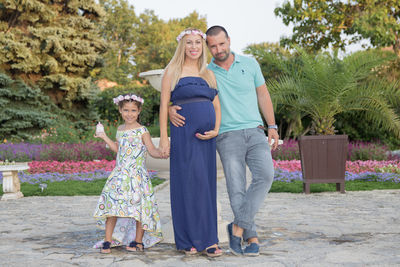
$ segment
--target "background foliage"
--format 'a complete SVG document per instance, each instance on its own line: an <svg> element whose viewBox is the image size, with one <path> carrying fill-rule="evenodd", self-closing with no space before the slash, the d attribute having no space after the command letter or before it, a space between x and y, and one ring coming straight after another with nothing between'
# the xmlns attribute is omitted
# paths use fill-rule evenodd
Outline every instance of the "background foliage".
<svg viewBox="0 0 400 267"><path fill-rule="evenodd" d="M93 0L82 1L76 0L59 0L55 1L37 0L18 1L14 0L4 0L1 5L0 22L0 65L4 71L14 79L21 78L30 85L37 85L43 91L50 96L53 102L64 109L71 109L80 110L85 109L90 99L95 93L95 89L92 85L89 75L90 70L99 65L101 61L101 54L106 50L106 42L99 35L97 23L101 23L105 15L103 8Z"/></svg>
<svg viewBox="0 0 400 267"><path fill-rule="evenodd" d="M291 1L285 1L283 5L275 9L275 14L282 19L285 25L293 24L293 35L289 37L285 37L281 39L282 45L289 46L296 44L313 51L318 51L322 49L331 47L345 50L346 46L361 40L367 40L375 47L384 47L391 46L398 56L400 53L400 42L399 38L400 28L400 2L395 0L385 0L387 1L375 0L341 1L333 0L319 1L309 0L295 0Z"/></svg>
<svg viewBox="0 0 400 267"><path fill-rule="evenodd" d="M36 88L32 88L28 86L21 80L13 80L7 75L3 73L0 73L0 126L0 136L1 140L11 136L15 139L30 139L42 129L50 126L53 120L54 116L51 111L54 106L49 103L48 97L44 96L40 90Z"/></svg>
<svg viewBox="0 0 400 267"><path fill-rule="evenodd" d="M100 3L104 8L107 14L107 18L104 24L100 24L102 36L107 42L110 45L104 57L104 67L95 69L93 73L96 79L105 78L115 81L122 85L127 85L133 79L137 79L140 72L148 71L154 69L164 69L174 54L176 47L176 36L184 29L190 27L198 28L204 31L207 29L207 25L206 18L194 11L188 15L182 18L165 21L161 19L151 10L147 10L141 14L136 14L134 10L134 6L128 4L127 0L101 0Z"/></svg>
<svg viewBox="0 0 400 267"><path fill-rule="evenodd" d="M162 20L151 9L139 14L127 0L101 0L97 1L63 0L50 1L42 0L1 0L0 5L0 44L4 49L0 49L0 70L9 77L8 85L2 84L0 100L1 107L0 114L0 139L50 143L59 142L75 143L93 141L93 126L101 119L112 135L120 122L116 107L110 99L121 93L133 91L145 98L141 120L153 133L157 133L159 94L149 86L141 87L142 82L138 76L140 72L166 67L176 48L176 36L186 27L195 27L205 31L207 27L207 18L195 11L181 18ZM262 43L249 46L245 52L255 57L259 62L266 80L274 79L280 82L282 73L296 74L303 66L298 54L290 49L296 45L304 47L312 53L326 49L337 48L345 50L349 44L363 39L368 41L375 47L391 47L398 55L399 39L399 4L395 1L362 0L358 1L325 1L295 0L286 2L274 11L287 25L293 24L293 35L282 39L281 44ZM366 113L345 111L335 117L335 129L340 133L348 134L351 140L380 140L394 149L398 148L400 141L377 124L366 120ZM306 133L311 125L311 119L281 103L275 102L276 117L282 138L295 138ZM396 82L400 77L400 57L376 69L371 79L377 77ZM101 92L92 82L102 78L119 83L118 87ZM398 116L400 113L400 100L392 98L390 103ZM26 95L23 102L20 94ZM11 113L19 114L12 117Z"/></svg>
<svg viewBox="0 0 400 267"><path fill-rule="evenodd" d="M142 107L142 111L140 115L140 123L147 126L155 124L158 124L158 118L160 98L160 92L157 91L149 85L144 86L136 85L129 85L127 86L120 86L111 88L100 93L97 98L94 102L94 106L99 114L100 120L106 120L112 122L116 122L118 121L122 123L120 114L118 110L118 106L113 103L113 98L119 95L123 94L132 93L142 97L144 99L144 103Z"/></svg>

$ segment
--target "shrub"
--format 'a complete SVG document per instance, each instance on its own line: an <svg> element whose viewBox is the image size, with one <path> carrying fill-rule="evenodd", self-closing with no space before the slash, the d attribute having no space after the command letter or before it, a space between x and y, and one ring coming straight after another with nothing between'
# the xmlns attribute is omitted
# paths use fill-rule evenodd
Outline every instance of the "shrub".
<svg viewBox="0 0 400 267"><path fill-rule="evenodd" d="M86 142L88 143L69 144L65 143L55 144L33 144L25 143L13 144L9 143L5 144L0 144L0 160L4 161L5 160L21 162L28 161L47 161L51 160L56 161L89 161L98 159L115 160L115 153L105 147L105 142Z"/></svg>
<svg viewBox="0 0 400 267"><path fill-rule="evenodd" d="M41 144L19 143L15 144L9 143L0 144L0 160L19 161L47 161L51 160L60 161L89 161L97 159L115 160L115 153L105 147L105 143L96 139L85 143L79 143L71 144L67 143L45 144ZM387 151L387 147L379 143L371 143L355 141L348 144L348 161L362 161L371 160L375 161L392 160L400 160L398 156L394 155ZM290 140L284 140L284 144L279 146L279 150L272 151L272 156L274 160L300 160L297 140ZM111 139L115 139L116 130L116 126L108 122L105 126L105 130ZM89 134L93 135L94 131L94 125L92 130Z"/></svg>
<svg viewBox="0 0 400 267"><path fill-rule="evenodd" d="M144 103L142 107L142 111L140 115L140 123L146 126L152 125L158 123L158 121L160 94L159 92L149 85L143 86L135 85L133 86L120 86L107 89L100 93L97 98L93 103L99 115L101 120L107 120L112 122L117 121L121 121L121 117L119 113L117 105L113 104L113 99L117 96L122 94L133 93L140 96L144 99Z"/></svg>
<svg viewBox="0 0 400 267"><path fill-rule="evenodd" d="M51 123L53 115L50 111L51 108L55 108L55 106L50 104L50 101L48 97L43 95L39 89L30 87L21 80L15 81L3 73L0 73L0 139L28 140L41 129L48 127Z"/></svg>
<svg viewBox="0 0 400 267"><path fill-rule="evenodd" d="M361 160L376 160L380 161L384 160L388 160L389 156L387 152L388 148L384 145L379 143L373 143L357 141L354 141L349 143L348 154L348 160L352 161Z"/></svg>
<svg viewBox="0 0 400 267"><path fill-rule="evenodd" d="M379 161L399 158L390 154L388 147L383 144L379 143L375 143L358 141L351 141L348 146L348 160L352 161L363 160L375 160ZM272 151L272 155L273 159L278 160L291 160L300 159L297 140L289 139L290 140L284 140L284 144L279 146L279 150Z"/></svg>

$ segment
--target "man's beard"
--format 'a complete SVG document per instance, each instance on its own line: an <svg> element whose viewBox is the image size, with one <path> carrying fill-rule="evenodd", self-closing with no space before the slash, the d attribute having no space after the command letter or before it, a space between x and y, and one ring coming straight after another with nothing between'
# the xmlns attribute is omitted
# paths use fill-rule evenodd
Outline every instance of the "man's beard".
<svg viewBox="0 0 400 267"><path fill-rule="evenodd" d="M231 51L225 51L227 52L223 52L218 54L217 55L215 58L215 60L220 61L218 62L223 62L227 60L229 58L230 52ZM219 54L220 56L221 54L225 55L222 57L218 57Z"/></svg>

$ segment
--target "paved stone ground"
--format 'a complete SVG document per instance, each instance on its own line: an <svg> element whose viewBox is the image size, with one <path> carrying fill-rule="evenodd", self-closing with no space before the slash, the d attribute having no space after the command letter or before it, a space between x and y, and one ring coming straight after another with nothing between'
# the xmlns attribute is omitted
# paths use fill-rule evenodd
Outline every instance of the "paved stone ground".
<svg viewBox="0 0 400 267"><path fill-rule="evenodd" d="M322 266L400 266L400 190L375 191L338 193L315 193L310 195L282 193L270 193L256 219L262 244L260 257L236 257L229 253L227 243L221 243L226 255L215 259L209 259L204 256L188 256L176 251L173 244L162 243L141 254L129 253L121 248L113 249L110 255L100 254L98 250L92 249L93 244L103 237L103 232L95 227L95 222L92 216L98 196L62 197L25 197L20 200L0 201L0 266L148 266ZM163 224L168 224L171 220L169 206L169 186L162 186L156 192ZM232 216L223 178L218 180L218 197L222 207L222 218L230 222Z"/></svg>

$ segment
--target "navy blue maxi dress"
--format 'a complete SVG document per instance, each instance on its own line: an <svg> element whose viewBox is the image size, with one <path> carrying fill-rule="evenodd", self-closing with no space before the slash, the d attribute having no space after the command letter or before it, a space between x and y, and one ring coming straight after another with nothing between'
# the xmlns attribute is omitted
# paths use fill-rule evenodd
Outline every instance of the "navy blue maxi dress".
<svg viewBox="0 0 400 267"><path fill-rule="evenodd" d="M171 136L170 175L170 187L171 207L176 248L182 250L195 247L197 251L201 251L214 244L218 243L216 199L216 142L215 138L206 141L198 139L195 134L214 129L215 123L215 112L212 102L218 91L209 87L206 81L199 77L188 76L180 79L171 94L171 101L183 108L178 113L185 117L185 125L181 127L176 127L170 124Z"/></svg>

